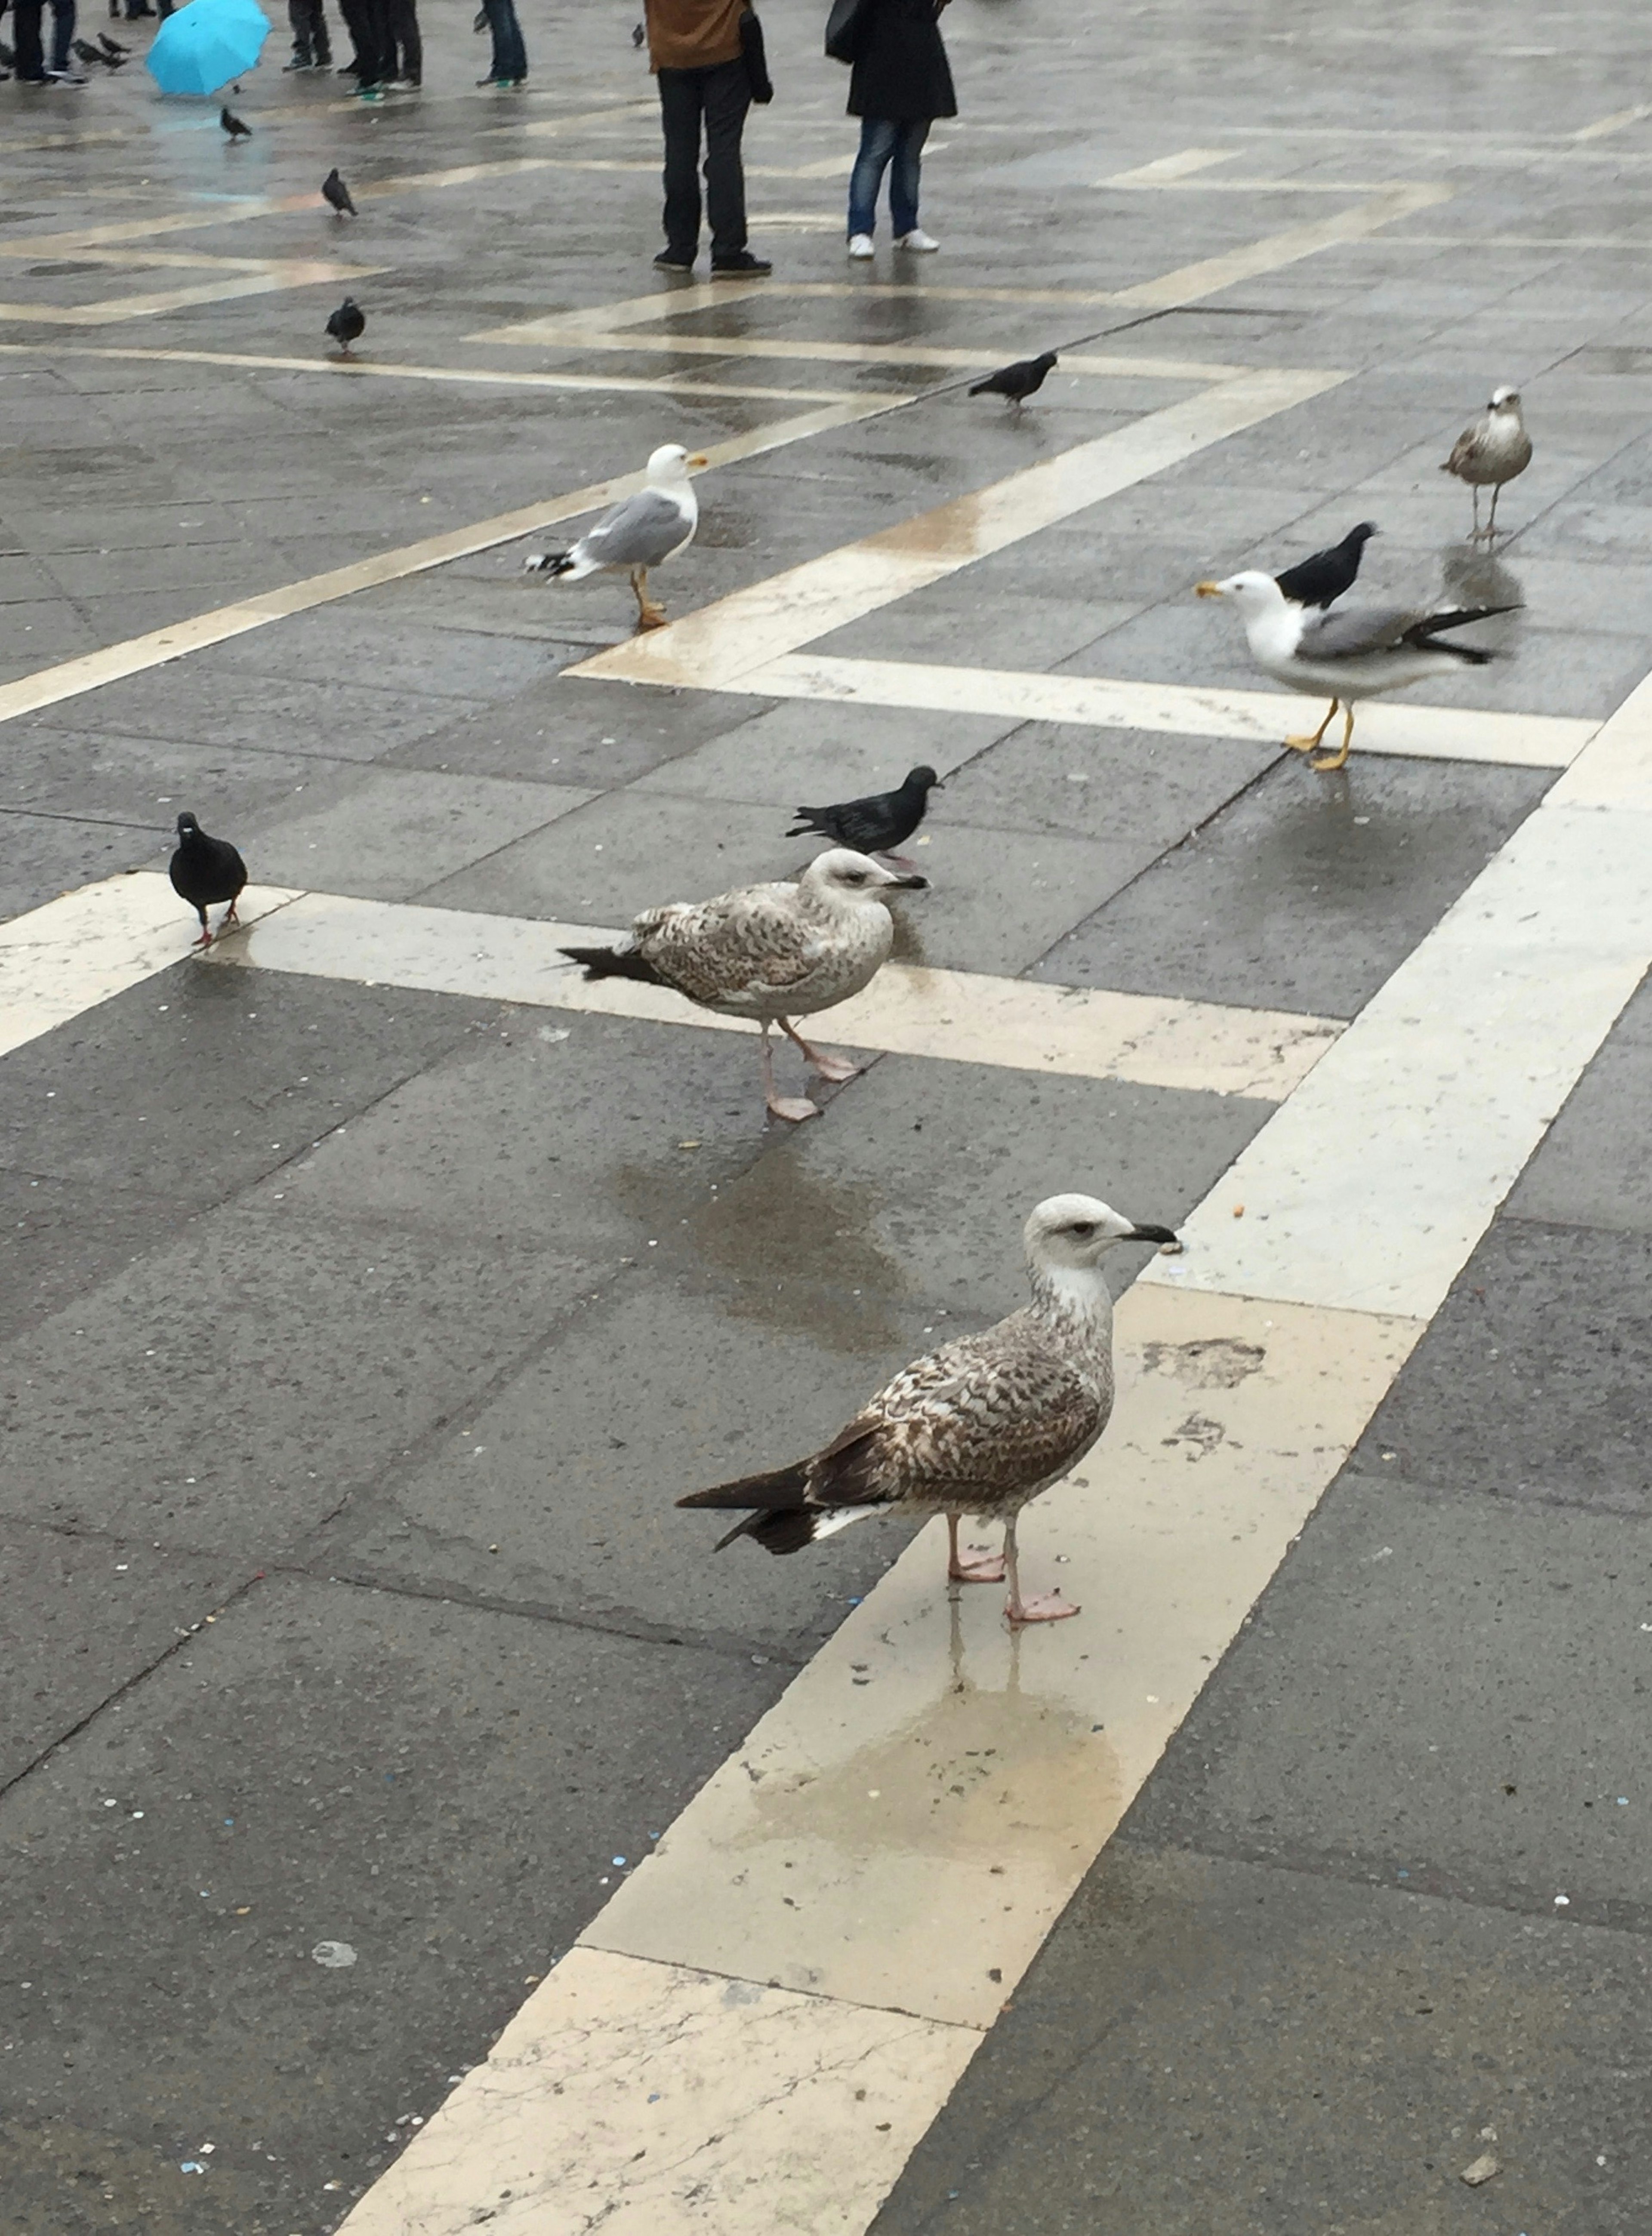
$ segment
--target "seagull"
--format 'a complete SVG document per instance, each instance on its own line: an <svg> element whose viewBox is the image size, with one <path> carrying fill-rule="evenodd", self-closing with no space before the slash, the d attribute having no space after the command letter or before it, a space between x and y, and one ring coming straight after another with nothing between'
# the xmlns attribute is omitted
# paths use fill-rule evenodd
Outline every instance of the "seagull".
<svg viewBox="0 0 1652 2236"><path fill-rule="evenodd" d="M359 214L348 187L335 167L329 173L322 183L320 191L325 200L340 218L346 214L355 217Z"/></svg>
<svg viewBox="0 0 1652 2236"><path fill-rule="evenodd" d="M946 1343L898 1373L823 1450L798 1463L679 1498L679 1507L754 1509L719 1542L718 1549L747 1535L776 1555L794 1552L870 1514L946 1515L949 1534L948 1582L1009 1582L1008 1618L1012 1626L1075 1616L1081 1609L1056 1592L1026 1597L1020 1588L1016 1531L1021 1509L1079 1463L1105 1430L1114 1398L1111 1299L1099 1261L1119 1241L1175 1242L1167 1227L1137 1225L1093 1196L1063 1193L1038 1203L1023 1230L1032 1301L990 1329ZM984 1561L961 1557L958 1526L965 1514L1004 1522L1004 1554Z"/></svg>
<svg viewBox="0 0 1652 2236"><path fill-rule="evenodd" d="M1338 544L1315 552L1274 578L1285 598L1306 608L1327 608L1350 589L1359 575L1366 541L1379 532L1374 523L1366 521L1355 526Z"/></svg>
<svg viewBox="0 0 1652 2236"><path fill-rule="evenodd" d="M1495 388L1484 417L1460 435L1442 470L1469 483L1473 490L1474 524L1470 541L1494 541L1497 500L1502 486L1524 471L1532 457L1532 445L1524 424L1519 393L1509 386ZM1482 531L1479 521L1479 490L1489 484L1492 490L1489 525Z"/></svg>
<svg viewBox="0 0 1652 2236"><path fill-rule="evenodd" d="M638 629L648 630L666 625L665 610L649 601L647 592L647 574L687 547L698 528L698 502L688 470L708 465L704 454L690 454L679 444L657 447L648 461L646 487L613 507L593 528L565 551L530 555L524 562L525 569L575 582L596 571L627 571L638 603Z"/></svg>
<svg viewBox="0 0 1652 2236"><path fill-rule="evenodd" d="M1058 363L1057 353L1052 351L1029 360L1017 361L999 369L968 390L971 396L990 393L1004 396L1017 411L1027 398L1038 391L1050 370Z"/></svg>
<svg viewBox="0 0 1652 2236"><path fill-rule="evenodd" d="M339 343L341 356L350 358L352 345L365 331L365 315L352 298L346 297L338 310L332 314L326 323L325 332Z"/></svg>
<svg viewBox="0 0 1652 2236"><path fill-rule="evenodd" d="M183 812L176 819L178 844L169 863L169 877L174 891L197 911L202 929L194 944L205 948L213 943L207 914L208 905L227 901L228 906L219 930L239 921L236 902L248 878L243 859L233 844L203 833L194 813Z"/></svg>
<svg viewBox="0 0 1652 2236"><path fill-rule="evenodd" d="M619 948L563 948L560 952L583 966L588 981L615 976L673 990L715 1013L760 1021L761 1066L767 1108L775 1116L797 1123L819 1114L807 1098L780 1098L773 1082L769 1031L777 1022L822 1078L835 1083L856 1076L859 1066L815 1049L795 1030L790 1019L833 1007L866 987L891 953L894 928L884 899L891 889L927 890L928 879L917 872L898 873L850 849L833 849L818 856L794 882L774 882L739 889L700 903L674 903L644 911L634 919L629 939Z"/></svg>
<svg viewBox="0 0 1652 2236"><path fill-rule="evenodd" d="M1463 666L1483 666L1499 655L1494 651L1440 641L1441 634L1516 608L1507 605L1471 606L1443 611L1400 608L1353 608L1333 613L1312 613L1287 601L1274 576L1247 570L1220 582L1201 582L1195 587L1201 597L1230 597L1239 608L1254 661L1265 674L1298 691L1332 698L1320 729L1310 737L1287 737L1286 746L1314 756L1339 705L1345 711L1345 731L1340 749L1311 760L1316 772L1339 770L1348 759L1357 702Z"/></svg>
<svg viewBox="0 0 1652 2236"><path fill-rule="evenodd" d="M239 139L252 136L251 128L226 106L221 106L219 121L221 128L233 143Z"/></svg>
<svg viewBox="0 0 1652 2236"><path fill-rule="evenodd" d="M925 816L930 790L941 786L935 769L921 765L911 770L897 790L834 805L815 807L800 806L793 812L800 819L785 834L791 838L810 832L868 855L887 855L902 868L915 866L891 851L910 838Z"/></svg>

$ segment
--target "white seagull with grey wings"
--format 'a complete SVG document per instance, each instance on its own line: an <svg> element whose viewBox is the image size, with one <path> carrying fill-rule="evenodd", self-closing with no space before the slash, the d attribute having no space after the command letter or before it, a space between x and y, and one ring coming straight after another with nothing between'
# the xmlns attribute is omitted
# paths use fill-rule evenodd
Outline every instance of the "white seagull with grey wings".
<svg viewBox="0 0 1652 2236"><path fill-rule="evenodd" d="M838 847L816 857L794 883L774 882L739 889L700 903L672 903L636 916L629 941L618 948L563 948L560 952L584 966L587 978L626 977L676 990L701 1007L760 1023L762 1069L767 1108L777 1117L798 1122L819 1114L812 1101L778 1096L773 1076L769 1029L777 1023L824 1079L839 1082L854 1076L859 1067L812 1048L789 1022L846 1001L868 985L892 950L894 927L884 900L893 889L927 890L928 879L916 872L897 872L852 850Z"/></svg>
<svg viewBox="0 0 1652 2236"><path fill-rule="evenodd" d="M1113 1406L1112 1305L1100 1260L1120 1241L1173 1242L1170 1229L1135 1223L1092 1196L1067 1193L1042 1200L1026 1220L1023 1237L1032 1300L985 1332L952 1340L905 1368L822 1450L800 1463L681 1497L681 1508L754 1509L718 1546L747 1536L775 1555L792 1553L872 1513L948 1518L950 1582L1010 1583L1007 1615L1012 1625L1059 1620L1081 1611L1058 1593L1023 1595L1018 1572L1017 1526L1021 1509L1079 1463L1104 1430ZM960 1556L958 1522L967 1514L1003 1522L1003 1555L971 1561Z"/></svg>
<svg viewBox="0 0 1652 2236"><path fill-rule="evenodd" d="M666 625L665 611L648 598L648 573L688 547L695 534L699 517L697 499L688 470L706 467L709 460L675 444L656 448L648 461L646 486L611 508L591 529L564 552L531 555L524 562L527 571L550 573L555 579L575 582L599 571L628 573L638 607L638 628L650 629Z"/></svg>

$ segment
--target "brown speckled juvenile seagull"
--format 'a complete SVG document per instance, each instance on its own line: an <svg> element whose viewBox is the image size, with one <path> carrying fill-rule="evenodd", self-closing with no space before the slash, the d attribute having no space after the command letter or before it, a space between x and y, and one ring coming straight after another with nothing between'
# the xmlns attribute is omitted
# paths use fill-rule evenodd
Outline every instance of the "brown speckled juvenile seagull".
<svg viewBox="0 0 1652 2236"><path fill-rule="evenodd" d="M839 1082L855 1076L857 1065L813 1049L789 1021L833 1007L865 990L891 953L894 930L885 899L892 889L926 890L929 880L917 872L898 873L850 849L834 848L818 856L795 880L747 886L700 903L672 903L636 916L629 942L618 948L565 948L560 951L584 966L587 978L622 977L674 990L701 1007L760 1022L762 1068L767 1108L776 1116L797 1122L819 1114L813 1102L776 1095L768 1031L777 1022L823 1079Z"/></svg>
<svg viewBox="0 0 1652 2236"><path fill-rule="evenodd" d="M1018 1575L1015 1529L1022 1507L1074 1468L1100 1437L1113 1408L1112 1305L1099 1261L1117 1241L1172 1242L1170 1229L1136 1225L1096 1198L1070 1193L1045 1200L1032 1211L1023 1231L1032 1302L988 1330L947 1343L901 1371L823 1450L787 1467L692 1494L676 1502L682 1508L754 1509L718 1546L747 1535L774 1554L792 1553L871 1513L948 1517L949 1580L967 1582L1009 1581L1008 1617L1012 1625L1060 1619L1080 1612L1057 1592L1023 1597ZM958 1522L966 1513L1004 1522L1004 1555L972 1562L960 1558Z"/></svg>

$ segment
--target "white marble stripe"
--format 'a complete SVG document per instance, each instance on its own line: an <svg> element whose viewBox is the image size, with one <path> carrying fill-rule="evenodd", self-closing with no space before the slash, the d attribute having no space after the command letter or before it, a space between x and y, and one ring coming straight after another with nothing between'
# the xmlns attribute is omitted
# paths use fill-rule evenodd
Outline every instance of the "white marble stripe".
<svg viewBox="0 0 1652 2236"><path fill-rule="evenodd" d="M652 633L578 664L565 674L689 687L721 688L839 627L1056 523L1242 431L1339 385L1349 376L1340 372L1280 370L1245 374L1017 472L991 484L743 589Z"/></svg>
<svg viewBox="0 0 1652 2236"><path fill-rule="evenodd" d="M1260 277L1339 244L1370 234L1419 211L1451 199L1451 187L1418 183L1394 186L1330 218L1287 229L1229 252L1183 266L1160 278L1120 291L1117 303L1147 308L1171 308L1200 300L1252 278Z"/></svg>
<svg viewBox="0 0 1652 2236"><path fill-rule="evenodd" d="M1234 148L1192 148L1108 176L1095 182L1099 186L1121 187L1158 187L1236 160L1241 150Z"/></svg>
<svg viewBox="0 0 1652 2236"><path fill-rule="evenodd" d="M1011 716L1030 720L1273 742L1301 727L1311 701L1292 695L1029 671L1001 671L801 653L782 656L719 688L769 696ZM1597 720L1425 706L1400 698L1362 704L1356 734L1356 749L1407 756L1565 768L1601 727Z"/></svg>

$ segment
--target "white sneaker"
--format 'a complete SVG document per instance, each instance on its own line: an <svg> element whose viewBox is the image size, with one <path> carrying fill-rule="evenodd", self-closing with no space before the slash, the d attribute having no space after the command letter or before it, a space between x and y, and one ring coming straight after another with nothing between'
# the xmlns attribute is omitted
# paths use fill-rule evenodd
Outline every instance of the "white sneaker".
<svg viewBox="0 0 1652 2236"><path fill-rule="evenodd" d="M912 253L925 253L938 251L941 244L920 228L915 228L910 232L896 239L894 245L896 248Z"/></svg>
<svg viewBox="0 0 1652 2236"><path fill-rule="evenodd" d="M873 258L875 253L872 237L864 233L858 233L850 237L847 247L848 256L854 260L867 260Z"/></svg>

